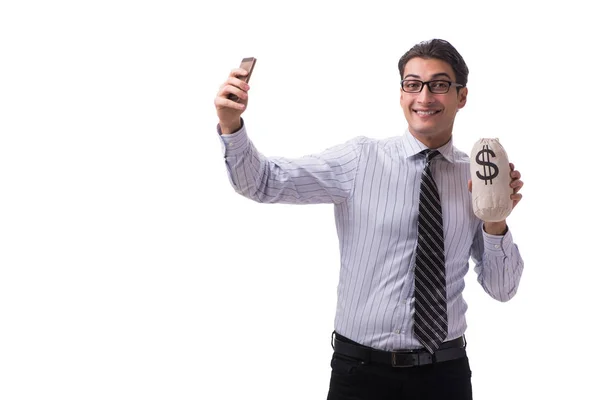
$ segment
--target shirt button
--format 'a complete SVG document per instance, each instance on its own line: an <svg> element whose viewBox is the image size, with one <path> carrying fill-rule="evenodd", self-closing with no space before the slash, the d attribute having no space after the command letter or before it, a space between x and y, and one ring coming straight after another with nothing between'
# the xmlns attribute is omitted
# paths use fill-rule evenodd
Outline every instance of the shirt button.
<svg viewBox="0 0 600 400"><path fill-rule="evenodd" d="M500 245L496 244L494 247L497 249L500 248Z"/></svg>
<svg viewBox="0 0 600 400"><path fill-rule="evenodd" d="M402 332L400 330L396 330L395 332L396 334L400 334Z"/></svg>

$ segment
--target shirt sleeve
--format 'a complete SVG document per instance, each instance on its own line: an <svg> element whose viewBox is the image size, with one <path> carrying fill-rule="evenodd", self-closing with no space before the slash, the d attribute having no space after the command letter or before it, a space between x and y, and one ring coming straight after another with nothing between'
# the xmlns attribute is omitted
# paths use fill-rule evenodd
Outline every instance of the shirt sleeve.
<svg viewBox="0 0 600 400"><path fill-rule="evenodd" d="M257 151L247 134L245 123L240 130L230 135L221 135L224 155L230 182L237 193L255 201L263 203L310 204L325 203L342 203L351 196L360 157L362 138L355 138L341 145L330 148L319 154L309 155L296 159L291 159L280 157L267 158Z"/></svg>
<svg viewBox="0 0 600 400"><path fill-rule="evenodd" d="M475 269L478 281L486 292L494 299L504 302L509 300L516 294L523 270L523 260L509 230L503 236L490 235L483 230L483 223L481 223L475 238L471 251L471 255L475 263Z"/></svg>

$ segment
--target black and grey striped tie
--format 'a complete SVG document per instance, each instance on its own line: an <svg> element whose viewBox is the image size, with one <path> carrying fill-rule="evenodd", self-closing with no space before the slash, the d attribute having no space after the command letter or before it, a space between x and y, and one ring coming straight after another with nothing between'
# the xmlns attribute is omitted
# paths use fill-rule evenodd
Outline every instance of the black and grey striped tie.
<svg viewBox="0 0 600 400"><path fill-rule="evenodd" d="M421 178L418 224L418 238L416 254L415 277L415 301L414 334L429 352L433 353L447 337L447 314L445 264L443 224L441 204L436 184L431 173L430 164L433 158L440 154L437 150L432 151L428 149L422 152L426 157L426 165Z"/></svg>

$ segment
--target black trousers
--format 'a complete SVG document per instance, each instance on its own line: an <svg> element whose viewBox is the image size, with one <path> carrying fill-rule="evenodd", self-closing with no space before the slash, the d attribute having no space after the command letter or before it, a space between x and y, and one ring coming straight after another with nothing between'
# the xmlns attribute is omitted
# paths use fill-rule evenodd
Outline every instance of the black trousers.
<svg viewBox="0 0 600 400"><path fill-rule="evenodd" d="M334 352L331 364L332 369L329 392L327 400L453 400L472 400L471 372L468 357L421 366L401 368L378 364L367 364L359 360L349 358Z"/></svg>

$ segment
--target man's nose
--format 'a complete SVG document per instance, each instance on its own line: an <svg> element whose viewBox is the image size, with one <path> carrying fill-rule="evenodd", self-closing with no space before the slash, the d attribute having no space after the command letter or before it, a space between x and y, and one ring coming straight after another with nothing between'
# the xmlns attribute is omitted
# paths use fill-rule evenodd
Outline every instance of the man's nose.
<svg viewBox="0 0 600 400"><path fill-rule="evenodd" d="M433 102L434 101L434 97L432 93L430 91L428 86L424 85L422 89L419 93L417 99L418 103L429 104Z"/></svg>

